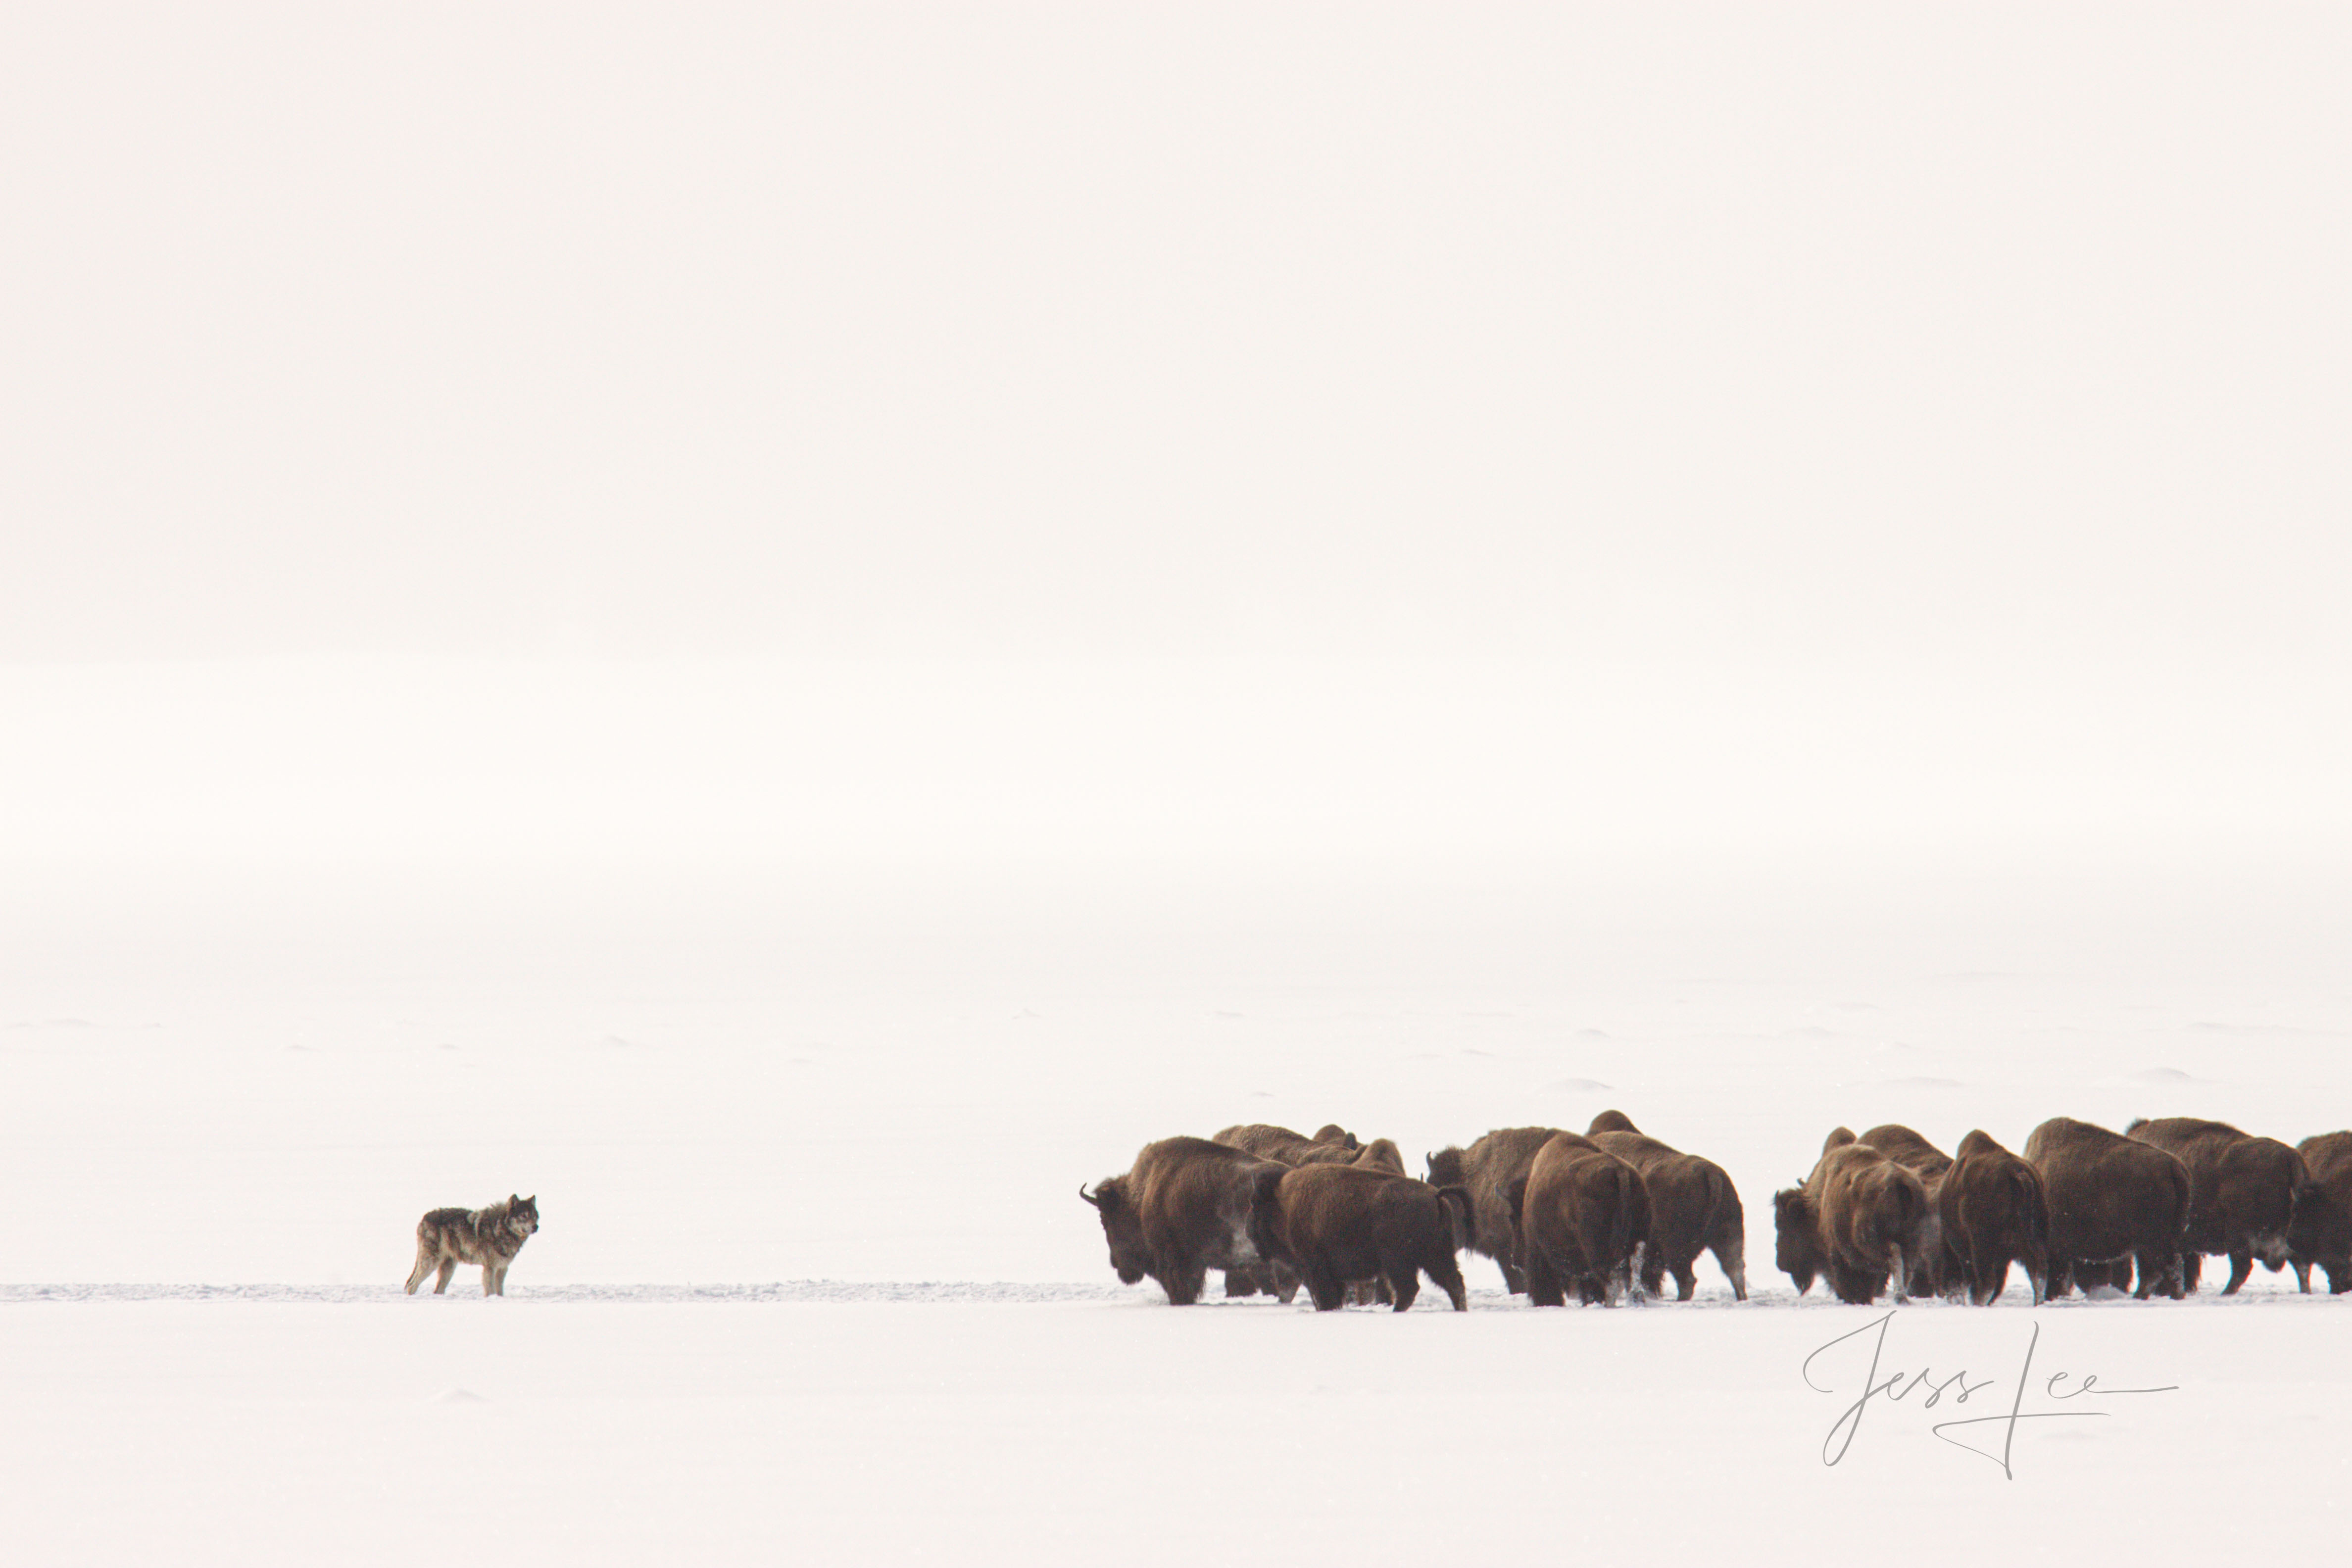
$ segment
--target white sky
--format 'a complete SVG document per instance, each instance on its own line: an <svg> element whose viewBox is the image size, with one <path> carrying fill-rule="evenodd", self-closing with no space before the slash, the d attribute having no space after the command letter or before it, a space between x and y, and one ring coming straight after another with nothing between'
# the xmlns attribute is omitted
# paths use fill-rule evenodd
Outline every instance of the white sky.
<svg viewBox="0 0 2352 1568"><path fill-rule="evenodd" d="M1349 820L1345 844L1451 811L1514 843L1577 809L1802 839L1792 817L1899 837L1963 814L1981 830L2331 833L2343 794L2352 507L2352 18L2339 6L110 5L11 4L0 32L0 629L18 764L6 843L193 835L238 811L277 824L324 807L312 737L349 731L467 801L609 790L583 747L661 772L669 811L719 780L748 832L783 780L837 773L879 844L918 825L944 842L1023 820L1041 841L1157 788L1200 838ZM688 706L734 690L754 714L687 732L673 699L419 666L398 689L278 668L319 658L660 660ZM873 780L911 768L998 779L1003 809L874 799ZM183 729L175 796L141 774L160 713ZM1067 682L1136 738L1107 764ZM1201 661L1192 678L1050 671L1133 659ZM183 679L61 666L231 659ZM679 671L712 658L793 661L770 679ZM836 679L839 659L950 660ZM368 763L327 775L402 798ZM1316 813L1351 787L1378 809Z"/></svg>

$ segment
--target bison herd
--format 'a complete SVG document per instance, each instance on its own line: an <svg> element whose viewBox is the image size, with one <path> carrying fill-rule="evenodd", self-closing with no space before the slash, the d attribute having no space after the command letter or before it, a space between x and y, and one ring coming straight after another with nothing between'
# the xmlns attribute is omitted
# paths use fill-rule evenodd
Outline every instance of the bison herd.
<svg viewBox="0 0 2352 1568"><path fill-rule="evenodd" d="M1608 1110L1582 1134L1549 1127L1510 1127L1426 1156L1425 1180L1412 1177L1392 1141L1362 1142L1334 1123L1309 1136L1263 1123L1148 1143L1127 1172L1078 1190L1097 1214L1121 1281L1157 1280L1173 1305L1198 1301L1214 1268L1228 1297L1268 1293L1288 1303L1303 1285L1318 1311L1372 1300L1409 1309L1425 1275L1459 1311L1468 1307L1457 1255L1465 1247L1495 1260L1509 1289L1539 1306L1660 1297L1671 1273L1678 1301L1694 1296L1696 1258L1710 1252L1740 1301L1748 1300L1742 1203L1722 1167L1643 1133L1622 1112ZM2305 1292L2316 1264L2333 1293L2352 1290L2352 1131L2323 1134L2294 1147L2216 1121L2182 1118L2133 1121L2122 1134L2061 1116L2036 1127L2018 1154L1974 1130L1948 1155L1907 1126L1832 1131L1805 1181L1773 1195L1778 1264L1803 1295L1818 1278L1845 1303L1937 1294L1990 1306L2018 1266L2035 1302L2103 1286L2179 1298L2196 1289L2206 1253L2231 1258L2227 1295L2241 1289L2255 1263L2294 1269Z"/></svg>

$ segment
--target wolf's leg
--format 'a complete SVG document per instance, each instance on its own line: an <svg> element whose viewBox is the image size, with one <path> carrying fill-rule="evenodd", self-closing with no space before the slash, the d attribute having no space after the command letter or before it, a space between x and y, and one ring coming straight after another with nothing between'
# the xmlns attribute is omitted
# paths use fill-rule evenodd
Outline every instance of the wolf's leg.
<svg viewBox="0 0 2352 1568"><path fill-rule="evenodd" d="M495 1260L486 1260L482 1266L482 1289L484 1297L500 1293L500 1269Z"/></svg>
<svg viewBox="0 0 2352 1568"><path fill-rule="evenodd" d="M440 1294L445 1292L454 1275L457 1261L452 1257L445 1257L440 1261L434 1293Z"/></svg>
<svg viewBox="0 0 2352 1568"><path fill-rule="evenodd" d="M411 1273L404 1287L405 1293L413 1295L433 1268L433 1255L432 1250L421 1245Z"/></svg>

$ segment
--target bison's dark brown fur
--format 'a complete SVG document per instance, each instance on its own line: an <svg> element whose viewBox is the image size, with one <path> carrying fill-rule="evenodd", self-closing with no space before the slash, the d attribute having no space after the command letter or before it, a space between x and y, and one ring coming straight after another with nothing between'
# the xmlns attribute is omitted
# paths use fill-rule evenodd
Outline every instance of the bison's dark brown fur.
<svg viewBox="0 0 2352 1568"><path fill-rule="evenodd" d="M1662 1294L1664 1275L1671 1270L1676 1281L1677 1300L1690 1300L1696 1286L1693 1267L1700 1252L1711 1249L1739 1300L1748 1299L1744 1269L1744 1212L1734 1186L1720 1167L1698 1156L1686 1154L1641 1132L1622 1112L1609 1110L1594 1119L1587 1136L1598 1146L1631 1164L1641 1174L1650 1205L1650 1239L1643 1259L1643 1288L1652 1295Z"/></svg>
<svg viewBox="0 0 2352 1568"><path fill-rule="evenodd" d="M1418 1293L1420 1274L1426 1273L1446 1293L1455 1310L1466 1310L1466 1290L1455 1257L1458 1237L1468 1223L1469 1195L1458 1186L1440 1190L1418 1180L1356 1166L1324 1163L1293 1168L1260 1194L1255 1222L1260 1250L1298 1270L1318 1310L1332 1310L1346 1303L1349 1282L1377 1279L1386 1283L1396 1311L1408 1310Z"/></svg>
<svg viewBox="0 0 2352 1568"><path fill-rule="evenodd" d="M2182 1238L2188 1217L2191 1188L2189 1172L2179 1160L2162 1149L2093 1125L2060 1116L2037 1126L2027 1141L2022 1155L2042 1175L2050 1219L2049 1297L2063 1297L2080 1278L2086 1289L2113 1277L2102 1265L2120 1260L2137 1263L2139 1300L2159 1289L2175 1298L2184 1295Z"/></svg>
<svg viewBox="0 0 2352 1568"><path fill-rule="evenodd" d="M2137 1119L2126 1128L2126 1136L2172 1153L2187 1167L2190 1180L2189 1215L2183 1237L2183 1287L2191 1293L2198 1289L2203 1254L2227 1254L2232 1265L2223 1295L2240 1290L2258 1258L2274 1268L2286 1264L2291 1253L2290 1235L2302 1195L2315 1185L2302 1155L2278 1140L2249 1135L2230 1124L2192 1118Z"/></svg>
<svg viewBox="0 0 2352 1568"><path fill-rule="evenodd" d="M1861 1134L1857 1141L1870 1145L1920 1177L1923 1184L1942 1177L1955 1163L1954 1158L1942 1152L1914 1129L1899 1124L1883 1124Z"/></svg>
<svg viewBox="0 0 2352 1568"><path fill-rule="evenodd" d="M1408 1176L1401 1149L1392 1140L1379 1138L1362 1145L1350 1163L1354 1167L1401 1176ZM1393 1298L1385 1279L1352 1282L1349 1287L1349 1304L1391 1303Z"/></svg>
<svg viewBox="0 0 2352 1568"><path fill-rule="evenodd" d="M1179 1136L1145 1145L1128 1173L1098 1182L1091 1194L1082 1186L1079 1194L1097 1209L1108 1240L1111 1264L1122 1281L1132 1285L1147 1276L1160 1282L1172 1305L1189 1305L1199 1300L1208 1268L1245 1269L1262 1261L1251 1221L1261 1196L1291 1168L1222 1143Z"/></svg>
<svg viewBox="0 0 2352 1568"><path fill-rule="evenodd" d="M2352 1290L2352 1131L2340 1131L2307 1138L2297 1146L2315 1185L2298 1205L2291 1258L2301 1289L2309 1292L2311 1268L2315 1264L2325 1268L2331 1294Z"/></svg>
<svg viewBox="0 0 2352 1568"><path fill-rule="evenodd" d="M1327 1163L1346 1163L1353 1159L1360 1147L1352 1136L1333 1125L1328 1125L1311 1138L1286 1128L1267 1124L1243 1124L1226 1128L1214 1134L1213 1141L1265 1158L1277 1160L1290 1165Z"/></svg>
<svg viewBox="0 0 2352 1568"><path fill-rule="evenodd" d="M2025 1268L2036 1306L2045 1300L2049 1268L2049 1213L2042 1178L2034 1167L2005 1149L1981 1130L1973 1130L1959 1143L1958 1156L1940 1180L1937 1199L1948 1265L1972 1304L1990 1305L2001 1294L2012 1261Z"/></svg>
<svg viewBox="0 0 2352 1568"><path fill-rule="evenodd" d="M1631 1293L1635 1253L1649 1239L1650 1205L1641 1175L1632 1165L1580 1135L1559 1131L1540 1147L1524 1177L1513 1179L1503 1191L1516 1230L1516 1248L1531 1302L1536 1306L1566 1305L1566 1290L1572 1286L1584 1304L1612 1305Z"/></svg>
<svg viewBox="0 0 2352 1568"><path fill-rule="evenodd" d="M1347 1163L1360 1159L1360 1146L1352 1133L1334 1124L1325 1124L1310 1138L1287 1128L1270 1124L1240 1124L1219 1131L1212 1141L1292 1166L1328 1163ZM1224 1294L1229 1298L1252 1296L1265 1291L1286 1304L1296 1297L1300 1282L1287 1266L1271 1261L1224 1271Z"/></svg>
<svg viewBox="0 0 2352 1568"><path fill-rule="evenodd" d="M1520 1127L1493 1130L1465 1149L1453 1145L1427 1156L1428 1181L1436 1185L1462 1185L1471 1193L1475 1219L1467 1247L1496 1260L1510 1292L1526 1293L1528 1287L1517 1257L1514 1226L1505 1189L1527 1175L1539 1149L1560 1130L1548 1127Z"/></svg>
<svg viewBox="0 0 2352 1568"><path fill-rule="evenodd" d="M1925 1191L1917 1176L1842 1127L1827 1138L1821 1158L1802 1186L1775 1194L1778 1264L1804 1295L1816 1277L1824 1277L1841 1301L1866 1305L1886 1290L1891 1280L1896 1300L1907 1300L1909 1258L1916 1252L1928 1212Z"/></svg>
<svg viewBox="0 0 2352 1568"><path fill-rule="evenodd" d="M1919 1177L1927 1200L1928 1213L1915 1247L1906 1258L1906 1287L1914 1292L1939 1295L1959 1288L1959 1260L1948 1253L1943 1238L1938 1198L1941 1184L1955 1162L1912 1128L1900 1124L1883 1124L1863 1133L1857 1142L1868 1144Z"/></svg>

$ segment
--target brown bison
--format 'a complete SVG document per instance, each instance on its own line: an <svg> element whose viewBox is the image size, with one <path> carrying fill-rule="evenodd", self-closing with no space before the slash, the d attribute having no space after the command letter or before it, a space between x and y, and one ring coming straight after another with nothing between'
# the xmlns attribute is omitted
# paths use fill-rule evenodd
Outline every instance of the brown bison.
<svg viewBox="0 0 2352 1568"><path fill-rule="evenodd" d="M1148 1275L1160 1282L1172 1305L1191 1305L1199 1299L1208 1268L1245 1269L1261 1263L1262 1256L1252 1226L1258 1198L1292 1168L1220 1143L1191 1137L1176 1137L1145 1145L1129 1173L1099 1181L1091 1194L1082 1184L1078 1194L1097 1209L1108 1241L1111 1264L1122 1282L1133 1285Z"/></svg>
<svg viewBox="0 0 2352 1568"><path fill-rule="evenodd" d="M1350 1164L1354 1167L1401 1176L1409 1175L1399 1146L1391 1140L1381 1138L1361 1145ZM1349 1288L1349 1304L1391 1304L1392 1296L1385 1279L1351 1282Z"/></svg>
<svg viewBox="0 0 2352 1568"><path fill-rule="evenodd" d="M1346 1163L1354 1158L1360 1147L1353 1135L1329 1123L1309 1137L1283 1127L1268 1124L1242 1124L1227 1128L1214 1134L1212 1141L1292 1165L1323 1163Z"/></svg>
<svg viewBox="0 0 2352 1568"><path fill-rule="evenodd" d="M2146 1299L2158 1289L2176 1299L2185 1294L2182 1238L2189 1210L2191 1185L2187 1167L2162 1148L2061 1116L2037 1126L2027 1141L2022 1155L2042 1176L2050 1221L2049 1298L2063 1297L2079 1279L2085 1289L2115 1278L2114 1271L2101 1266L2119 1261L2138 1266L2137 1299Z"/></svg>
<svg viewBox="0 0 2352 1568"><path fill-rule="evenodd" d="M1559 1131L1540 1147L1524 1177L1514 1178L1503 1191L1516 1234L1516 1251L1532 1305L1565 1306L1567 1289L1573 1285L1583 1304L1614 1305L1631 1293L1637 1254L1650 1236L1649 1202L1641 1175L1631 1164L1579 1134Z"/></svg>
<svg viewBox="0 0 2352 1568"><path fill-rule="evenodd" d="M1349 1283L1376 1279L1384 1283L1397 1312L1410 1309L1424 1272L1447 1294L1455 1310L1467 1310L1466 1289L1454 1255L1469 1222L1469 1194L1458 1186L1440 1190L1414 1179L1351 1165L1323 1163L1295 1167L1259 1192L1254 1223L1260 1253L1291 1266L1302 1278L1318 1311L1336 1310L1347 1302Z"/></svg>
<svg viewBox="0 0 2352 1568"><path fill-rule="evenodd" d="M2258 1258L2275 1269L2289 1260L2296 1215L2305 1193L2316 1191L2305 1160L2295 1150L2274 1139L2251 1136L2226 1123L2190 1118L2136 1119L2126 1129L2126 1136L2172 1153L2187 1167L2191 1181L2189 1216L2182 1241L2184 1290L2197 1290L2204 1253L2226 1254L2231 1262L2231 1277L2221 1294L2234 1294L2242 1288Z"/></svg>
<svg viewBox="0 0 2352 1568"><path fill-rule="evenodd" d="M1241 1124L1221 1130L1212 1141L1289 1165L1360 1161L1361 1147L1353 1134L1334 1124L1325 1124L1311 1138L1273 1124ZM1264 1262L1254 1266L1224 1270L1223 1294L1230 1299L1265 1292L1287 1304L1296 1297L1300 1282L1286 1264Z"/></svg>
<svg viewBox="0 0 2352 1568"><path fill-rule="evenodd" d="M1958 1157L1940 1178L1936 1199L1948 1277L1972 1304L1990 1305L2002 1293L2012 1261L2024 1267L2036 1307L2044 1301L2048 1284L2050 1217L2042 1178L2033 1166L2011 1153L1981 1130L1973 1130L1958 1144Z"/></svg>
<svg viewBox="0 0 2352 1568"><path fill-rule="evenodd" d="M1696 1289L1694 1265L1700 1252L1711 1250L1739 1301L1748 1299L1744 1269L1744 1211L1734 1186L1720 1167L1698 1156L1685 1154L1640 1131L1623 1113L1612 1110L1595 1118L1587 1135L1596 1145L1631 1164L1642 1176L1651 1211L1651 1234L1643 1262L1643 1287L1651 1295L1662 1295L1664 1274L1673 1272L1679 1300L1690 1300Z"/></svg>
<svg viewBox="0 0 2352 1568"><path fill-rule="evenodd" d="M1934 1147L1922 1134L1902 1124L1884 1124L1861 1134L1857 1141L1871 1145L1888 1158L1914 1172L1925 1184L1939 1180L1954 1165L1954 1159Z"/></svg>
<svg viewBox="0 0 2352 1568"><path fill-rule="evenodd" d="M2302 1291L2309 1292L2311 1268L2315 1264L2325 1268L2331 1294L2352 1290L2352 1131L2341 1131L2310 1137L2296 1146L2315 1185L2298 1204L2291 1259Z"/></svg>
<svg viewBox="0 0 2352 1568"><path fill-rule="evenodd" d="M1862 1134L1858 1139L1919 1176L1929 1209L1916 1248L1906 1257L1906 1286L1915 1292L1937 1296L1958 1288L1958 1260L1949 1256L1944 1244L1938 1201L1940 1184L1955 1162L1912 1128L1900 1124L1883 1124Z"/></svg>
<svg viewBox="0 0 2352 1568"><path fill-rule="evenodd" d="M1548 1127L1520 1127L1491 1131L1465 1149L1454 1145L1426 1156L1427 1180L1435 1186L1462 1185L1470 1192L1474 1207L1474 1223L1467 1247L1493 1258L1501 1270L1507 1290L1523 1294L1528 1289L1515 1250L1514 1226L1505 1189L1528 1173L1538 1152L1560 1130Z"/></svg>
<svg viewBox="0 0 2352 1568"><path fill-rule="evenodd" d="M1829 1135L1816 1166L1801 1186L1775 1193L1778 1266L1790 1276L1802 1296L1816 1277L1824 1277L1840 1301L1866 1305L1891 1288L1897 1302L1907 1300L1909 1259L1916 1254L1928 1211L1924 1187L1916 1174L1841 1126Z"/></svg>

